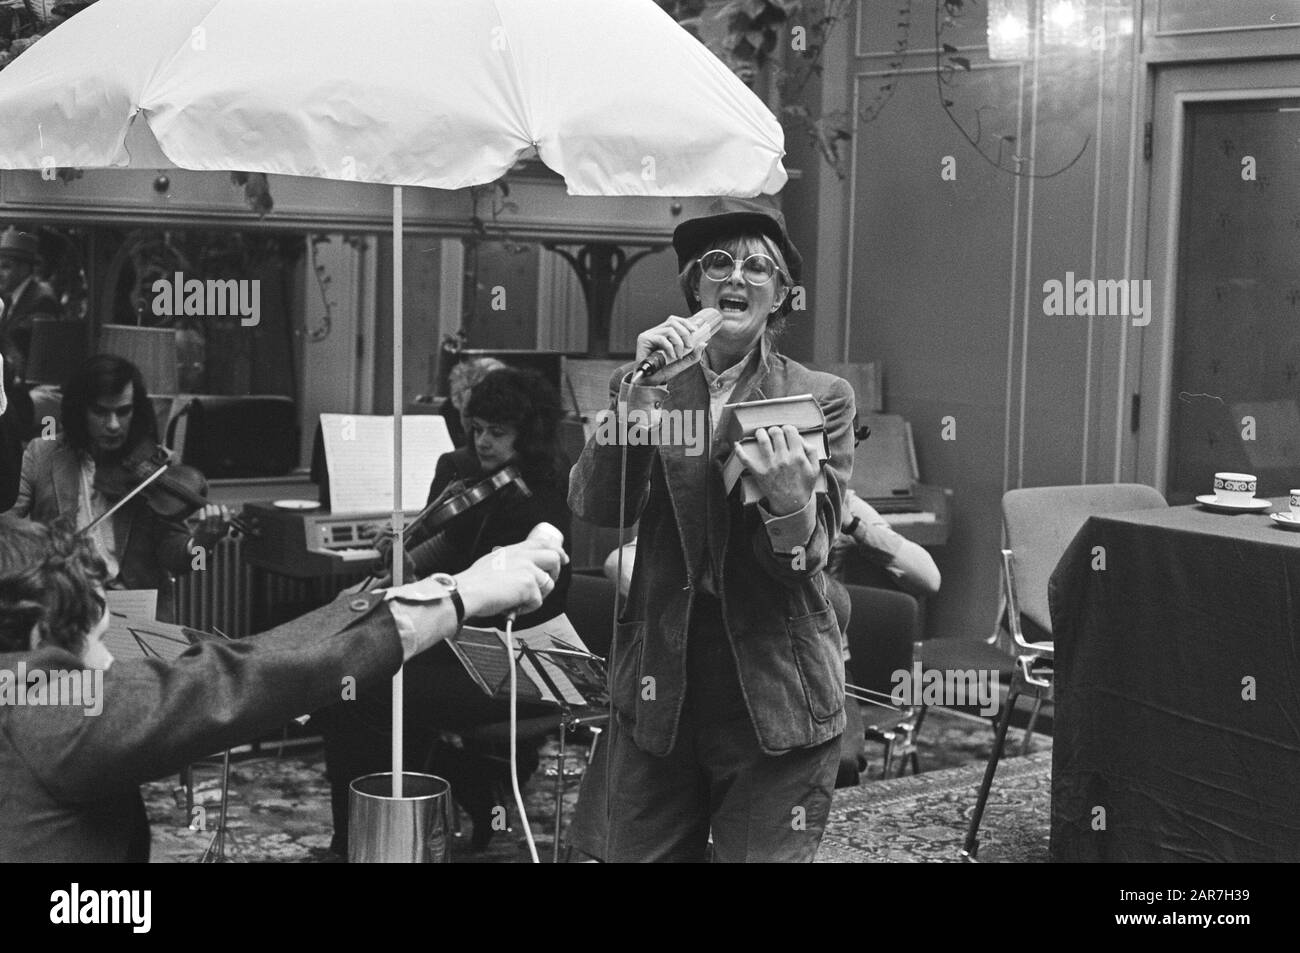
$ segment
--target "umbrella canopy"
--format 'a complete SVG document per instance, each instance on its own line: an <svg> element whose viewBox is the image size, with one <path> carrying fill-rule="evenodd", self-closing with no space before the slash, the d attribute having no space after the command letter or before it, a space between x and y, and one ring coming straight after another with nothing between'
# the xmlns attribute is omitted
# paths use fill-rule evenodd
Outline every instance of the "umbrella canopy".
<svg viewBox="0 0 1300 953"><path fill-rule="evenodd" d="M496 181L533 150L578 195L749 195L778 192L785 181L782 128L760 100L713 55L649 0L335 0L99 0L32 46L0 74L0 168L157 166L157 150L182 169L235 170L454 189ZM133 122L157 142L132 151L126 139Z"/></svg>

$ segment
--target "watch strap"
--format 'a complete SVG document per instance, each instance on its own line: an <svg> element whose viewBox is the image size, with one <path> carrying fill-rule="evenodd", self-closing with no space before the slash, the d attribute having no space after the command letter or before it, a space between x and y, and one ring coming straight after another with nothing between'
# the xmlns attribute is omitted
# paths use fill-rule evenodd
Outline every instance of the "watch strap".
<svg viewBox="0 0 1300 953"><path fill-rule="evenodd" d="M456 612L458 630L463 626L465 618L465 607L455 578L448 573L435 573L431 578L436 582L442 585L446 591Z"/></svg>

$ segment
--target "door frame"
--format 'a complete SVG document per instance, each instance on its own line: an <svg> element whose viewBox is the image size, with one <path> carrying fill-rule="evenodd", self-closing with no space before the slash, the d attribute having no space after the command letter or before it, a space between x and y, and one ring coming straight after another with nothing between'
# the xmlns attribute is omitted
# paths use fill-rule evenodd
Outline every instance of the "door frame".
<svg viewBox="0 0 1300 953"><path fill-rule="evenodd" d="M1135 366L1130 365L1128 392L1141 395L1138 431L1125 427L1124 459L1132 460L1136 479L1167 492L1178 261L1187 105L1195 103L1300 98L1300 59L1285 60L1221 62L1198 64L1153 65L1147 78L1150 91L1148 120L1152 125L1152 155L1147 178L1145 267L1138 271L1151 279L1155 304L1150 325L1140 329L1140 355Z"/></svg>

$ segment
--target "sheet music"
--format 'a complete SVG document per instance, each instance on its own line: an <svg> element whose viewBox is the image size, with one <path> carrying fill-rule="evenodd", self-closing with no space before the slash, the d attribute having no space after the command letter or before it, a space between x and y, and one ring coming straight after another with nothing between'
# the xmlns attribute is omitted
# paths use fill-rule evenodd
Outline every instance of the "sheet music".
<svg viewBox="0 0 1300 953"><path fill-rule="evenodd" d="M447 643L463 664L473 681L489 696L496 696L509 680L509 667L497 630L465 626L455 639L448 639ZM521 684L521 697L538 697L535 691L529 692L531 685Z"/></svg>
<svg viewBox="0 0 1300 953"><path fill-rule="evenodd" d="M157 612L158 589L137 589L135 590L105 590L106 601L109 612L139 620L156 620Z"/></svg>
<svg viewBox="0 0 1300 953"><path fill-rule="evenodd" d="M519 653L522 645L537 652L560 650L589 652L566 616L560 616L536 626L514 632L515 654L519 661L520 677L518 683L520 698L538 700L560 704L549 683L559 689L564 703L577 708L592 703L555 662L543 655L535 656L546 676L540 672L533 660ZM509 667L506 651L506 636L503 630L465 627L456 638L447 641L474 681L490 696L502 697L508 694ZM602 685L605 677L602 671L599 679Z"/></svg>
<svg viewBox="0 0 1300 953"><path fill-rule="evenodd" d="M557 648L570 648L582 651L588 651L566 615L562 615L529 629L514 631L513 636L517 645L526 645L533 650L542 651ZM552 684L558 688L565 703L574 706L585 706L588 700L573 684L561 668L544 656L539 656L538 661ZM536 685L544 701L559 703L544 677L539 675L531 659L527 657L520 657L520 671ZM505 632L498 632L503 645L505 644Z"/></svg>
<svg viewBox="0 0 1300 953"><path fill-rule="evenodd" d="M147 658L157 658L166 661L174 661L195 643L198 634L181 626L148 620L128 618L112 611L109 628L100 640L116 661L129 661Z"/></svg>
<svg viewBox="0 0 1300 953"><path fill-rule="evenodd" d="M373 512L393 508L393 419L390 415L320 414L330 485L331 511L335 513ZM436 415L403 416L403 457L402 510L417 511L425 505L439 456L454 449L444 419Z"/></svg>

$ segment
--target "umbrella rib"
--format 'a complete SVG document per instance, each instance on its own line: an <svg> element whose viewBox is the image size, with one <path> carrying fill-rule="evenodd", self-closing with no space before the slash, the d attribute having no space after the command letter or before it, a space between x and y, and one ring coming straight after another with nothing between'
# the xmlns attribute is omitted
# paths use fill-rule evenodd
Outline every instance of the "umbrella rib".
<svg viewBox="0 0 1300 953"><path fill-rule="evenodd" d="M145 106L145 100L150 98L150 94L157 78L172 66L181 55L188 44L192 43L195 30L203 28L223 0L212 0L211 6L191 29L189 37L180 44L165 61L157 62L140 88L139 100L135 105L135 111L132 116L132 122L136 114L142 114L146 124L154 136L160 150L168 160L180 167L173 156L168 153L149 120L150 109ZM125 147L125 136L122 145Z"/></svg>
<svg viewBox="0 0 1300 953"><path fill-rule="evenodd" d="M496 11L498 19L506 33L505 55L508 59L509 69L524 116L527 127L524 131L524 137L537 152L540 160L540 147L536 135L536 121L531 109L531 105L525 91L522 80L522 72L515 54L512 35L507 26L507 19L503 12L499 0L493 0L492 6Z"/></svg>

